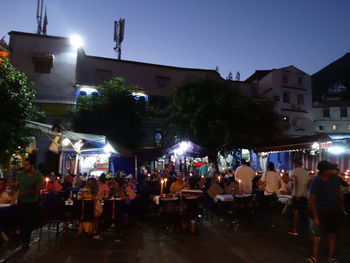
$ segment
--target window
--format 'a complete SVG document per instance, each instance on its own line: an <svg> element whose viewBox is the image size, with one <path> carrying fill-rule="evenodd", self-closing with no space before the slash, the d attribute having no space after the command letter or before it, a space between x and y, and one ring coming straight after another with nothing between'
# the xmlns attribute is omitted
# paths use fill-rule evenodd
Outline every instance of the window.
<svg viewBox="0 0 350 263"><path fill-rule="evenodd" d="M323 125L319 125L319 129L320 131L324 130L324 129Z"/></svg>
<svg viewBox="0 0 350 263"><path fill-rule="evenodd" d="M33 55L32 62L34 66L34 72L41 73L50 73L53 66L53 64L54 56L50 53L36 53Z"/></svg>
<svg viewBox="0 0 350 263"><path fill-rule="evenodd" d="M298 86L302 86L303 84L303 78L302 77L298 77L297 84L298 82Z"/></svg>
<svg viewBox="0 0 350 263"><path fill-rule="evenodd" d="M333 124L332 127L333 132L334 131L337 130L337 125Z"/></svg>
<svg viewBox="0 0 350 263"><path fill-rule="evenodd" d="M283 102L286 103L290 103L290 94L286 92L284 92L283 95Z"/></svg>
<svg viewBox="0 0 350 263"><path fill-rule="evenodd" d="M326 109L323 109L323 117L328 118L330 117L330 110L328 108L324 108Z"/></svg>
<svg viewBox="0 0 350 263"><path fill-rule="evenodd" d="M164 76L155 76L155 80L157 84L158 88L164 89L165 88L169 87L170 81L170 77Z"/></svg>
<svg viewBox="0 0 350 263"><path fill-rule="evenodd" d="M340 115L340 117L347 117L348 116L347 112L347 108L341 108Z"/></svg>
<svg viewBox="0 0 350 263"><path fill-rule="evenodd" d="M302 94L297 94L297 104L302 105L304 104L304 95Z"/></svg>
<svg viewBox="0 0 350 263"><path fill-rule="evenodd" d="M282 81L284 84L288 84L288 75L284 74L282 77Z"/></svg>
<svg viewBox="0 0 350 263"><path fill-rule="evenodd" d="M96 76L99 82L101 83L105 81L108 81L112 79L112 71L108 70L98 69L96 71Z"/></svg>

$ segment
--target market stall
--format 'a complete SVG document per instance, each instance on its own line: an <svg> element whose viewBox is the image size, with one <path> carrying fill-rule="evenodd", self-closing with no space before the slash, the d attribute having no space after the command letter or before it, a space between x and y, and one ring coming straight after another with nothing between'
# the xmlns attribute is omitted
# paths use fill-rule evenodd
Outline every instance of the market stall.
<svg viewBox="0 0 350 263"><path fill-rule="evenodd" d="M55 153L59 156L58 172L64 175L68 173L78 174L87 172L87 174L99 176L101 173L112 172L127 170L123 172L129 173L134 171L134 160L133 153L124 147L116 144L113 144L107 140L106 136L73 132L65 129L56 129L51 125L30 121L26 121L25 126L31 128L38 130L43 134L50 139L50 144L48 150Z"/></svg>

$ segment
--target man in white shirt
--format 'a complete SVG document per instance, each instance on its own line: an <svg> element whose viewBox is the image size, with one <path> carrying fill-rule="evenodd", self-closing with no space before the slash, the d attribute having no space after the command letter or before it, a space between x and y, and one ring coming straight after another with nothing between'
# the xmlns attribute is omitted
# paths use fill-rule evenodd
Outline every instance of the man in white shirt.
<svg viewBox="0 0 350 263"><path fill-rule="evenodd" d="M298 235L297 229L299 218L299 213L305 211L307 204L308 186L310 182L310 177L309 172L302 167L302 161L297 158L294 162L294 166L295 168L291 171L289 175L292 181L292 191L293 201L292 205L293 211L293 217L292 230L288 234L294 235Z"/></svg>
<svg viewBox="0 0 350 263"><path fill-rule="evenodd" d="M237 181L240 180L240 189L246 194L251 194L252 192L252 185L253 187L252 181L255 175L253 169L248 166L246 160L244 159L241 160L242 165L237 168L235 172L235 177Z"/></svg>

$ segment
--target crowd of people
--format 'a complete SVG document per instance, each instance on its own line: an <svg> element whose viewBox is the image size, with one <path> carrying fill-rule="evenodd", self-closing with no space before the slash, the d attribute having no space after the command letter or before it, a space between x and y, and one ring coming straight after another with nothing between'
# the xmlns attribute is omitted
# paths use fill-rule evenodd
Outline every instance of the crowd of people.
<svg viewBox="0 0 350 263"><path fill-rule="evenodd" d="M334 258L335 242L340 213L346 213L349 209L349 189L348 180L345 174L340 172L336 165L325 161L319 162L317 175L304 169L300 160L294 160L294 169L288 172L283 169L279 163L276 170L275 163L268 163L266 172L262 173L253 170L246 160L241 160L241 164L235 171L227 169L221 174L214 164L205 163L199 167L193 167L186 173L175 170L171 161L164 171L155 170L150 172L144 167L140 168L136 177L128 176L105 174L96 177L90 176L85 173L79 176L68 174L63 177L53 172L45 177L35 170L35 163L30 159L26 159L22 169L12 178L0 179L0 204L16 205L16 219L19 237L23 247L29 247L32 232L35 225L36 216L33 211L37 210L40 201L49 202L58 198L70 201L75 200L94 201L94 216L96 220L79 223L79 233L86 233L98 239L100 237L98 231L103 211L103 205L106 200L124 200L128 205L127 213L142 217L153 204L155 196L180 196L183 190L193 190L197 189L203 192L205 206L208 210L215 204L218 195L231 195L238 198L243 197L253 200L259 200L264 211L270 218L269 227L276 227L276 219L273 217L279 213L276 208L280 197L287 197L291 200L292 214L291 230L287 233L294 236L299 235L300 214L310 211L309 223L314 237L314 246L313 255L307 258L307 262L318 262L318 250L320 239L320 228L328 234L329 250L329 262L337 262ZM7 240L8 230L2 221L1 226L1 235L3 240Z"/></svg>

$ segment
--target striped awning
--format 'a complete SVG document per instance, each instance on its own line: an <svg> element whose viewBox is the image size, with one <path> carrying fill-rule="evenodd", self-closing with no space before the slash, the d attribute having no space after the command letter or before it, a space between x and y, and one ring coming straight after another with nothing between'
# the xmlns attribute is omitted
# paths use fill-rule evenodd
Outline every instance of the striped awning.
<svg viewBox="0 0 350 263"><path fill-rule="evenodd" d="M323 134L321 135L306 136L298 137L286 138L284 139L272 141L269 143L253 149L257 153L264 152L268 153L275 152L290 152L299 151L307 149L311 149L311 146L316 142L321 143L329 141L333 141L332 140L328 135Z"/></svg>

